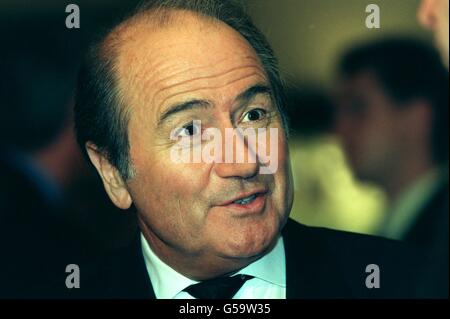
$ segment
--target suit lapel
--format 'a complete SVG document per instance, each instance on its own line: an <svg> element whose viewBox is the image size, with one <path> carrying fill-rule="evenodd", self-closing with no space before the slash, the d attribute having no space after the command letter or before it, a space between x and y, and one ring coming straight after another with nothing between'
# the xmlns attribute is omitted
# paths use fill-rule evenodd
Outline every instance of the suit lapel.
<svg viewBox="0 0 450 319"><path fill-rule="evenodd" d="M286 295L287 299L312 298L351 297L351 292L345 281L341 276L343 273L338 261L334 258L332 253L321 236L316 236L311 232L309 228L290 220L283 230L283 237L285 246L286 262L286 274L287 290Z"/></svg>
<svg viewBox="0 0 450 319"><path fill-rule="evenodd" d="M120 251L120 253L114 255L113 260L109 261L107 267L109 276L106 280L108 284L107 290L108 290L112 298L116 298L151 299L156 299L150 279L147 270L141 248L139 232L130 245Z"/></svg>
<svg viewBox="0 0 450 319"><path fill-rule="evenodd" d="M412 244L419 245L428 246L433 244L436 236L436 229L440 229L442 224L448 214L448 195L449 187L448 182L439 188L423 207L415 224L408 232L405 236L404 241Z"/></svg>
<svg viewBox="0 0 450 319"><path fill-rule="evenodd" d="M137 286L136 294L141 296L146 299L156 299L154 291L151 282L144 259L142 251L141 244L140 236L136 236L138 237L134 244L135 248L134 254L136 257L135 264L134 266L136 270L135 274L136 288Z"/></svg>

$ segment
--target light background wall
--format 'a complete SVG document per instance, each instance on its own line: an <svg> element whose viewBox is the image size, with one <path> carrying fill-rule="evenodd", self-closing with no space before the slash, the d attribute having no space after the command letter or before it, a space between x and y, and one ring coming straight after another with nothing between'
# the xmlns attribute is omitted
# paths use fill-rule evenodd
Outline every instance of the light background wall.
<svg viewBox="0 0 450 319"><path fill-rule="evenodd" d="M420 0L247 0L249 11L256 25L265 33L279 58L282 71L288 78L292 78L298 82L307 84L314 83L325 85L330 85L335 64L339 55L347 48L359 42L381 37L391 34L403 34L426 39L430 38L424 30L419 25L416 18L416 13ZM381 17L381 29L367 29L365 23L368 14L365 10L368 4L376 4L380 7Z"/></svg>

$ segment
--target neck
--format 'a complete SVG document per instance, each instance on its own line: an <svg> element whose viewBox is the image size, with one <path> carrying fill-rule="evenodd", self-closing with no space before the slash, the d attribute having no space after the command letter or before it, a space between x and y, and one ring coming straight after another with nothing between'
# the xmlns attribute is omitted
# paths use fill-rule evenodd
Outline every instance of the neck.
<svg viewBox="0 0 450 319"><path fill-rule="evenodd" d="M151 231L141 217L138 217L138 222L141 230L147 242L153 251L162 261L182 275L196 281L201 281L217 277L234 273L245 267L259 258L261 256L257 256L250 258L227 258L204 253L189 253L183 252L167 244Z"/></svg>
<svg viewBox="0 0 450 319"><path fill-rule="evenodd" d="M391 202L396 200L400 195L418 180L423 176L429 172L434 166L430 161L417 157L414 159L409 159L404 161L395 169L393 169L388 172L389 174L386 178L384 184L388 197Z"/></svg>

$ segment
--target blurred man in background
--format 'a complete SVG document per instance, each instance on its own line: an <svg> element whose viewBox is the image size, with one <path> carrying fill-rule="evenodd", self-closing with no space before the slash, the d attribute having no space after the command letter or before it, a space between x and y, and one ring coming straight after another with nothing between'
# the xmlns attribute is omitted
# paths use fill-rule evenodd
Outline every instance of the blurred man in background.
<svg viewBox="0 0 450 319"><path fill-rule="evenodd" d="M81 154L77 148L72 128L71 97L73 90L73 81L77 66L69 62L75 62L76 51L63 41L54 44L53 39L61 38L61 31L49 32L48 21L43 21L39 27L32 31L20 23L10 25L16 38L12 39L5 35L9 46L2 51L0 89L0 94L2 113L0 129L0 168L2 172L0 179L0 247L2 254L2 261L0 265L0 297L12 298L29 297L45 297L54 296L52 278L65 279L65 265L75 262L79 255L76 251L78 234L69 221L67 192L84 169Z"/></svg>
<svg viewBox="0 0 450 319"><path fill-rule="evenodd" d="M441 62L438 53L432 48L422 43L406 39L388 39L357 48L346 54L340 64L341 83L338 88L336 127L341 138L351 167L359 180L376 183L385 190L390 202L390 208L378 231L379 235L403 241L430 250L440 239L435 236L443 221L443 214L448 206L448 74Z"/></svg>
<svg viewBox="0 0 450 319"><path fill-rule="evenodd" d="M390 211L378 234L394 239L402 240L419 245L429 245L434 235L434 226L437 221L436 213L445 203L445 195L448 191L448 117L448 77L436 51L428 46L412 40L389 39L355 49L345 55L341 63L342 81L338 89L337 112L337 131L342 139L349 162L356 176L361 180L376 183L384 189L391 203Z"/></svg>
<svg viewBox="0 0 450 319"><path fill-rule="evenodd" d="M8 45L0 53L0 104L1 108L0 127L0 247L1 254L0 271L0 298L41 298L62 296L68 289L55 289L56 283L65 288L66 266L70 264L79 264L84 258L101 253L115 245L113 238L125 241L130 219L124 215L110 215L113 209L103 192L97 192L101 186L89 173L76 143L73 129L72 100L77 72L84 47L83 42L89 40L82 33L71 32L61 24L60 16L49 14L26 20L23 16L14 16L6 26L0 23L1 36ZM104 210L108 212L107 226L101 231L98 226ZM105 226L105 220L100 223Z"/></svg>

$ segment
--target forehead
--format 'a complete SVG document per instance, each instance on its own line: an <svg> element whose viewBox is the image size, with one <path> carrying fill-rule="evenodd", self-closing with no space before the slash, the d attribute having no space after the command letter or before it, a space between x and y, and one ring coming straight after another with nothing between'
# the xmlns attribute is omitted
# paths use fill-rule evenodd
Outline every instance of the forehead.
<svg viewBox="0 0 450 319"><path fill-rule="evenodd" d="M135 106L144 104L160 112L162 107L171 100L184 97L207 90L212 93L228 89L238 82L245 86L246 79L250 81L253 76L255 82L258 77L260 82L266 79L266 74L254 50L242 36L230 27L220 22L213 22L189 13L185 13L167 26L157 27L145 21L139 22L121 35L124 40L120 48L117 60L117 68L120 88L124 93L127 105Z"/></svg>
<svg viewBox="0 0 450 319"><path fill-rule="evenodd" d="M375 73L371 70L362 70L354 74L342 78L338 87L346 93L369 93L369 91L383 91L379 80Z"/></svg>

